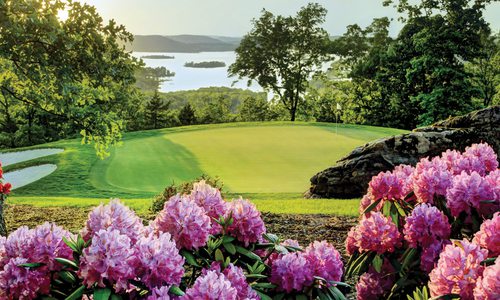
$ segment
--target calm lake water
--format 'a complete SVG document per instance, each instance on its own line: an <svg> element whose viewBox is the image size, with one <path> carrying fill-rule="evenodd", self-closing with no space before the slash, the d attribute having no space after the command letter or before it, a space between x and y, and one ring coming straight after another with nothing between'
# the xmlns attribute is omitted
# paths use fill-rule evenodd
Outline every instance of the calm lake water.
<svg viewBox="0 0 500 300"><path fill-rule="evenodd" d="M133 52L134 57L140 57L148 55L161 55L174 56L174 59L143 59L147 67L159 67L164 66L169 70L175 72L175 76L168 81L163 82L159 91L166 92L184 90L191 90L203 87L230 87L248 89L259 92L264 90L255 82L249 88L245 79L237 82L232 85L237 78L228 78L227 71L228 67L235 61L236 57L235 52L230 51L228 52L212 52L190 53L167 53ZM185 63L192 61L196 62L211 61L224 61L227 67L219 68L190 68L184 67Z"/></svg>

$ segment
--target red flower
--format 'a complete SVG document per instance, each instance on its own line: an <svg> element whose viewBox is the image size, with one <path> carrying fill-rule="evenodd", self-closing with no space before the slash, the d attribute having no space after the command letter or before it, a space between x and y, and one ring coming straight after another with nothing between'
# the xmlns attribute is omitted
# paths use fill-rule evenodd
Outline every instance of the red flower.
<svg viewBox="0 0 500 300"><path fill-rule="evenodd" d="M0 183L0 193L4 194L6 195L10 193L11 187L12 187L10 183L6 183L4 184Z"/></svg>

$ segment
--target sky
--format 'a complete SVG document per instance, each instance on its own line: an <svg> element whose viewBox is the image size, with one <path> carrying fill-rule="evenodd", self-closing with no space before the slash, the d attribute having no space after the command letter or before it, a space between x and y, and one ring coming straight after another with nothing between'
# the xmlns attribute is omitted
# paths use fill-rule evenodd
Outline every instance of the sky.
<svg viewBox="0 0 500 300"><path fill-rule="evenodd" d="M79 0L95 6L105 20L114 19L119 23L125 25L128 31L134 34L147 35L166 35L189 34L213 35L241 37L252 29L251 20L259 17L263 8L275 14L288 15L293 15L303 6L312 1L302 0ZM347 25L356 23L364 27L370 24L373 18L387 16L396 20L390 30L394 36L402 26L396 22L398 15L395 9L391 7L383 7L382 0L332 0L320 1L316 1L328 10L326 20L323 26L331 35L340 35L344 33ZM500 3L496 2L488 6L485 13L485 17L495 31L500 31Z"/></svg>

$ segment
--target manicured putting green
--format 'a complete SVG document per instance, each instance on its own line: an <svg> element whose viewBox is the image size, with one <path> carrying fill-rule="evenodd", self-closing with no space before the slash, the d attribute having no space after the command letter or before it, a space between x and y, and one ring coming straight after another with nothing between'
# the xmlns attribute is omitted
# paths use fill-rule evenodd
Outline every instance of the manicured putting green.
<svg viewBox="0 0 500 300"><path fill-rule="evenodd" d="M329 166L355 148L369 141L386 136L401 133L399 130L364 126L339 126L337 133L334 125L302 123L302 124L281 123L274 125L269 123L264 125L258 123L253 125L249 124L242 126L207 126L196 129L187 127L187 130L160 131L155 134L136 135L124 141L124 145L114 150L110 158L95 163L91 170L91 179L94 186L114 189L118 191L135 192L158 192L171 182L180 182L192 179L204 174L221 177L228 191L235 193L300 193L308 188L309 178L317 172Z"/></svg>

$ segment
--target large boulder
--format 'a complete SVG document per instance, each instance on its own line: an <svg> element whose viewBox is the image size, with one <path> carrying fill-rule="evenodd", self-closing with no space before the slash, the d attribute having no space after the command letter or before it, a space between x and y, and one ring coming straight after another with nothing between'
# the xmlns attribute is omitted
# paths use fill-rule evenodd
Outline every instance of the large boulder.
<svg viewBox="0 0 500 300"><path fill-rule="evenodd" d="M355 149L348 155L340 160L332 167L318 173L312 177L310 190L306 193L306 197L337 198L347 198L360 197L366 192L368 184L372 177L383 171L391 170L399 164L407 164L414 165L423 157L438 155L447 149L457 149L462 151L468 146L474 143L486 142L494 148L497 154L500 153L500 105L473 112L463 116L450 118L427 127L415 129L410 133L393 136L373 141Z"/></svg>

